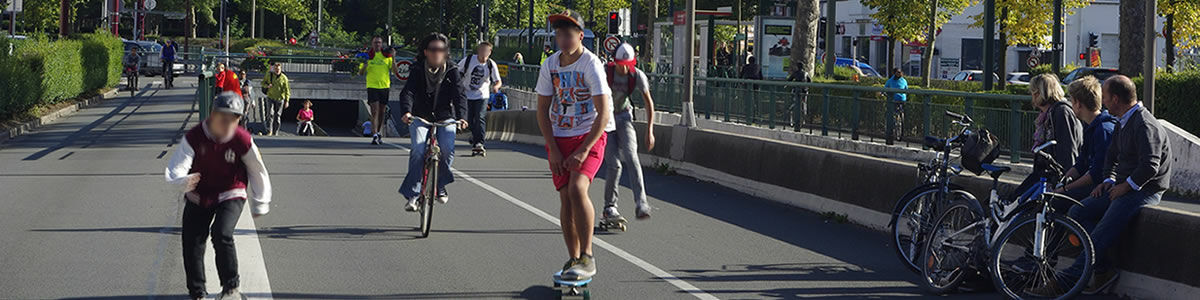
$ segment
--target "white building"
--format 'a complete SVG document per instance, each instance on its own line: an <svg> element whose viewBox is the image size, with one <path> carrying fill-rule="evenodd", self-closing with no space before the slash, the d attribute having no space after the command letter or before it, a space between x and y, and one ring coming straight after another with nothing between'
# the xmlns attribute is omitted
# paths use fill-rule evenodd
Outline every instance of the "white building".
<svg viewBox="0 0 1200 300"><path fill-rule="evenodd" d="M1117 68L1119 58L1119 0L1094 0L1092 4L1066 16L1064 26L1064 38L1063 64L1086 65L1086 60L1079 59L1079 54L1087 50L1090 33L1100 35L1098 43L1101 50L1101 67ZM935 78L949 79L960 70L978 70L982 68L982 27L969 27L974 21L969 17L983 13L982 3L967 8L961 15L954 17L942 27L936 41L932 67ZM883 34L884 28L878 26L870 16L873 11L856 0L838 1L836 23L844 29L844 34L838 34L834 41L838 57L855 57L862 58L881 72L887 64L887 44ZM1006 69L1010 72L1027 71L1030 53L1037 50L1029 47L1015 46L1007 49ZM918 74L920 62L919 50L908 46L896 46L894 57L908 74ZM1164 66L1164 40L1160 35L1156 42L1156 55L1157 65ZM1051 55L1048 50L1039 59L1040 64L1049 64ZM1160 33L1164 19L1160 17L1156 23ZM825 4L822 0L822 17L826 16ZM996 47L1002 47L997 39ZM1046 39L1050 39L1048 31Z"/></svg>

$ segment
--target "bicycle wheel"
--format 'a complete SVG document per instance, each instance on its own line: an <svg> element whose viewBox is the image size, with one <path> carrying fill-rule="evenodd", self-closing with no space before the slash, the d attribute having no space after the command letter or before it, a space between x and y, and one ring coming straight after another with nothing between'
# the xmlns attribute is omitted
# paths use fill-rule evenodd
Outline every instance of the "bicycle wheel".
<svg viewBox="0 0 1200 300"><path fill-rule="evenodd" d="M940 195L938 186L929 186L921 190L915 190L909 193L907 198L900 199L905 204L892 216L891 225L893 236L893 241L898 258L914 273L921 273L919 257L924 247L929 230L938 216L938 211L952 201L970 200L966 191L952 190L949 198Z"/></svg>
<svg viewBox="0 0 1200 300"><path fill-rule="evenodd" d="M944 294L957 288L967 274L974 272L973 262L977 243L982 236L984 223L984 216L965 203L957 203L947 208L931 229L921 258L922 264L922 286L933 293Z"/></svg>
<svg viewBox="0 0 1200 300"><path fill-rule="evenodd" d="M1014 299L1038 298L1061 299L1069 299L1075 296L1088 284L1092 271L1094 259L1093 245L1089 235L1078 223L1068 217L1057 214L1047 214L1041 229L1044 248L1042 258L1033 255L1035 241L1038 231L1037 215L1033 214L1014 221L1012 226L1002 234L993 249L989 263L994 285L1007 296Z"/></svg>
<svg viewBox="0 0 1200 300"><path fill-rule="evenodd" d="M425 179L422 187L421 200L419 204L421 215L421 238L428 237L430 231L433 211L433 204L437 195L437 161L431 159L426 162Z"/></svg>

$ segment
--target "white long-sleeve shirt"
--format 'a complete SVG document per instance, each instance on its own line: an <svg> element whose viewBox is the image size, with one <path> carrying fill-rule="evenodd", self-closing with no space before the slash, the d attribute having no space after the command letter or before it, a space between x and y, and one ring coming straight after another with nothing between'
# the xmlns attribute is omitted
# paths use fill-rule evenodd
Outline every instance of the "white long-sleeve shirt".
<svg viewBox="0 0 1200 300"><path fill-rule="evenodd" d="M249 150L241 156L241 161L245 165L247 176L246 189L235 189L224 192L219 195L219 201L245 197L252 202L251 210L254 215L263 215L268 213L272 194L269 175L257 146L251 140ZM189 174L193 167L193 163L196 156L195 149L189 142L187 138L183 138L170 159L164 173L167 182L180 187L181 191L188 194L185 198L199 205L199 197L193 191L195 184L189 186L189 176L204 176L198 173ZM233 135L223 139L222 143L232 141ZM208 132L205 127L206 138Z"/></svg>

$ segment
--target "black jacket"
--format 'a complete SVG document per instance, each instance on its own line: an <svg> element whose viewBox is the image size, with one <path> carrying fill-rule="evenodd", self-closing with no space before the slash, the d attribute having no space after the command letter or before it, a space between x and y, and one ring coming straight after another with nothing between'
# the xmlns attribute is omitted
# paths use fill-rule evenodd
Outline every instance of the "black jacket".
<svg viewBox="0 0 1200 300"><path fill-rule="evenodd" d="M463 93L458 86L461 76L455 64L447 63L447 70L437 95L437 99L434 98L435 91L427 91L425 62L419 61L410 68L412 71L400 94L400 107L399 114L410 113L414 116L423 118L431 122L436 122L448 119L458 120L467 118L467 101Z"/></svg>
<svg viewBox="0 0 1200 300"><path fill-rule="evenodd" d="M1073 166L1078 155L1083 142L1083 131L1082 125L1075 115L1069 103L1059 101L1052 104L1050 108L1047 110L1050 126L1047 131L1048 135L1047 140L1055 140L1057 145L1051 146L1052 151L1050 153L1056 162L1065 170Z"/></svg>
<svg viewBox="0 0 1200 300"><path fill-rule="evenodd" d="M1165 190L1170 187L1171 167L1172 160L1167 131L1163 129L1156 118L1147 110L1140 105L1129 119L1115 131L1106 156L1105 165L1106 178L1116 180L1117 185L1127 180L1135 183L1143 190L1151 193Z"/></svg>

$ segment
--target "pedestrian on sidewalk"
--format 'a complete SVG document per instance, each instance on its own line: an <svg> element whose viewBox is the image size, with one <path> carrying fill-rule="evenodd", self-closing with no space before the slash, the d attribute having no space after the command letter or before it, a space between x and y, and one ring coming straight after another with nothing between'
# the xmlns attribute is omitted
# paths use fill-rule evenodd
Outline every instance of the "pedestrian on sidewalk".
<svg viewBox="0 0 1200 300"><path fill-rule="evenodd" d="M306 136L311 136L315 134L314 123L313 125L314 117L314 113L312 109L312 102L309 100L304 100L303 104L303 108L300 109L296 117L297 123L297 135Z"/></svg>
<svg viewBox="0 0 1200 300"><path fill-rule="evenodd" d="M501 78L495 62L489 58L492 52L492 44L486 41L478 44L475 54L468 56L458 63L464 94L468 101L468 120L472 136L469 141L473 148L473 152L484 152L484 142L485 129L484 114L491 94L497 93L502 85Z"/></svg>
<svg viewBox="0 0 1200 300"><path fill-rule="evenodd" d="M1084 78L1076 80L1067 87L1072 103L1072 107L1075 114L1085 126L1083 130L1083 143L1073 166L1065 173L1066 177L1075 179L1055 192L1064 194L1074 199L1085 199L1102 179L1102 168L1114 130L1118 120L1102 108L1102 87L1099 81L1093 76L1085 76ZM1057 211L1068 211L1070 203L1055 203Z"/></svg>
<svg viewBox="0 0 1200 300"><path fill-rule="evenodd" d="M608 85L611 89L614 109L613 116L615 130L608 131L604 161L608 162L605 186L605 206L601 217L607 222L626 222L617 210L619 184L624 166L629 179L629 183L636 206L635 212L637 218L642 220L650 218L651 206L647 203L643 175L637 150L638 143L633 121L634 109L632 99L635 94L640 95L644 102L647 125L645 143L648 150L653 149L655 141L654 132L654 103L649 90L647 77L641 70L636 68L636 53L630 44L621 44L614 53L615 61L605 65Z"/></svg>
<svg viewBox="0 0 1200 300"><path fill-rule="evenodd" d="M184 194L185 203L182 218L182 254L188 294L191 299L204 299L207 293L205 286L206 279L204 262L206 243L211 233L217 269L222 290L220 299L240 299L237 255L234 243L234 229L248 198L251 202L251 215L256 218L268 213L271 199L271 185L268 172L249 132L237 125L244 111L242 98L231 92L219 94L214 101L211 115L199 125L192 128L187 132L172 156L165 170L165 177L168 182L179 187Z"/></svg>
<svg viewBox="0 0 1200 300"><path fill-rule="evenodd" d="M177 48L175 43L171 40L167 40L164 45L161 52L162 68L162 73L165 87L169 89L173 87L173 68L176 57Z"/></svg>
<svg viewBox="0 0 1200 300"><path fill-rule="evenodd" d="M536 86L538 97L538 124L546 145L547 157L556 190L559 191L561 204L560 219L569 259L562 269L561 278L565 280L584 280L596 275L596 265L592 249L594 214L593 204L587 192L592 181L602 162L606 145L606 131L616 130L612 115L611 91L604 79L604 66L599 57L582 46L585 26L579 14L568 10L562 13L549 16L547 21L555 31L554 40L560 51L547 57L540 69Z"/></svg>
<svg viewBox="0 0 1200 300"><path fill-rule="evenodd" d="M239 74L241 79L240 84L241 90L245 104L245 111L240 123L243 128L246 128L251 118L252 112L255 108L257 106L255 100L254 102L252 83L245 70L241 70Z"/></svg>
<svg viewBox="0 0 1200 300"><path fill-rule="evenodd" d="M387 106L389 102L391 83L391 76L401 77L393 59L393 49L385 46L381 37L376 36L372 39L371 47L368 51L368 58L358 72L366 77L367 101L370 107L370 119L374 128L372 128L373 134L371 143L375 145L382 144L382 131L386 120Z"/></svg>
<svg viewBox="0 0 1200 300"><path fill-rule="evenodd" d="M807 112L807 99L809 91L807 87L797 87L793 89L793 102L791 106L792 116L792 122L793 130L798 132L806 124ZM802 68L800 64L794 64L792 71L787 80L795 82L803 82L807 83L812 81L811 76Z"/></svg>
<svg viewBox="0 0 1200 300"><path fill-rule="evenodd" d="M890 144L895 140L903 139L903 130L904 108L907 98L907 93L888 93L888 99L890 103L892 112L892 117L888 122L887 143ZM885 83L884 88L902 89L904 90L908 89L908 84L903 72L900 68L893 68L892 74Z"/></svg>
<svg viewBox="0 0 1200 300"><path fill-rule="evenodd" d="M283 112L290 104L290 89L287 75L282 73L282 69L281 64L277 63L271 67L269 75L265 77L263 85L267 88L267 99L265 107L267 111L268 115L266 123L266 129L269 135L276 135L282 123L281 118Z"/></svg>

